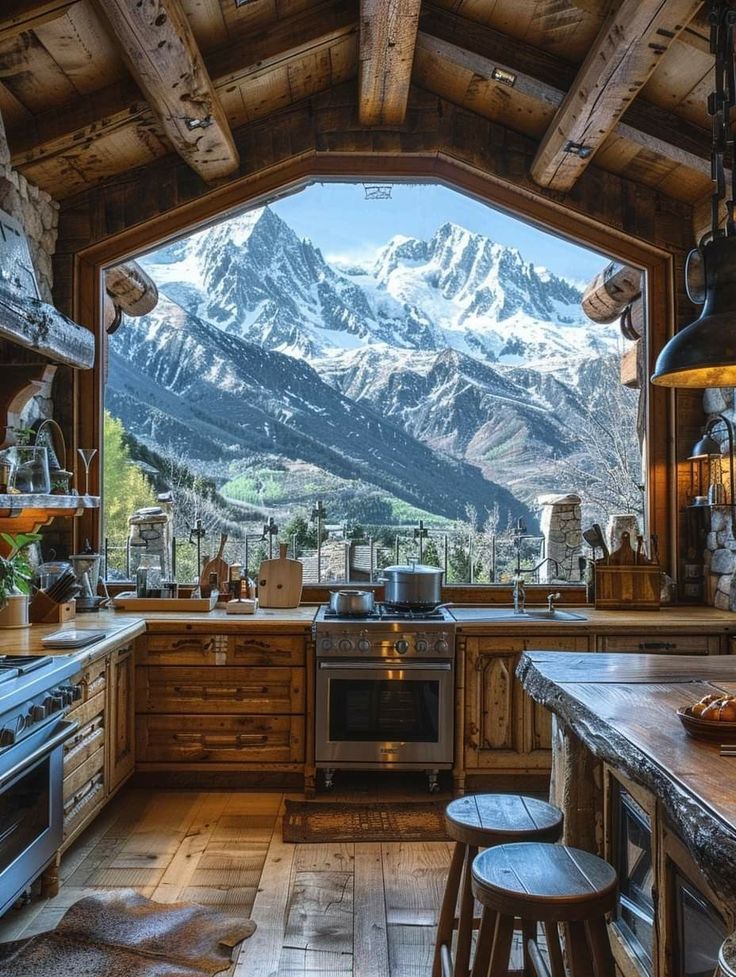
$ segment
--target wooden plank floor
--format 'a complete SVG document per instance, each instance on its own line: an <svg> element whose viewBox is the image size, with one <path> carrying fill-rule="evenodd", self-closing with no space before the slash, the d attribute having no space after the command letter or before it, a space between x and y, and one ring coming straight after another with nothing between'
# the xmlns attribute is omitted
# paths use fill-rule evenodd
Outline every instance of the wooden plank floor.
<svg viewBox="0 0 736 977"><path fill-rule="evenodd" d="M282 793L151 791L125 789L62 858L60 895L51 900L37 900L0 918L0 941L18 939L54 927L71 903L91 892L130 887L160 902L187 901L226 907L256 920L257 932L244 943L233 973L240 977L430 977L435 928L451 852L449 842L286 845L281 839Z"/></svg>

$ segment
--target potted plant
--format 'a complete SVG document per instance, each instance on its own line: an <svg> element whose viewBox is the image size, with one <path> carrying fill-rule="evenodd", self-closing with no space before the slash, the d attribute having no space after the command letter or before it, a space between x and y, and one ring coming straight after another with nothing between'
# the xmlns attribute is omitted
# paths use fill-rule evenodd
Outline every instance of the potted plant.
<svg viewBox="0 0 736 977"><path fill-rule="evenodd" d="M28 603L32 573L27 554L29 546L41 539L40 534L19 534L15 536L0 532L0 539L7 550L7 556L0 556L0 628L19 628L29 626L28 613Z"/></svg>

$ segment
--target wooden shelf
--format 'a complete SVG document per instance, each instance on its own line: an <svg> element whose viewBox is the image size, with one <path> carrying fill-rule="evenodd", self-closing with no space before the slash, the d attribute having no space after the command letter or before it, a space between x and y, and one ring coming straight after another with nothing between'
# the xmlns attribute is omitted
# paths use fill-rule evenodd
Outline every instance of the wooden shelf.
<svg viewBox="0 0 736 977"><path fill-rule="evenodd" d="M78 516L85 510L100 508L100 498L96 496L75 495L4 494L0 496L0 531L12 534L36 532L56 518L68 518Z"/></svg>

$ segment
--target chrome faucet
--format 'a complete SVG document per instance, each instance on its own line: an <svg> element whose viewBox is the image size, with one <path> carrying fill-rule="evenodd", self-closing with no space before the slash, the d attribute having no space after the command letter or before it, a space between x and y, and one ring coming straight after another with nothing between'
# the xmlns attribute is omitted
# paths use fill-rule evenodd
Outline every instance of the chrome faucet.
<svg viewBox="0 0 736 977"><path fill-rule="evenodd" d="M523 578L519 573L514 577L513 586L513 596L514 614L525 614L525 600L526 598Z"/></svg>
<svg viewBox="0 0 736 977"><path fill-rule="evenodd" d="M558 592L547 594L547 610L550 617L554 616L555 612L555 602L561 598L561 594L558 590Z"/></svg>

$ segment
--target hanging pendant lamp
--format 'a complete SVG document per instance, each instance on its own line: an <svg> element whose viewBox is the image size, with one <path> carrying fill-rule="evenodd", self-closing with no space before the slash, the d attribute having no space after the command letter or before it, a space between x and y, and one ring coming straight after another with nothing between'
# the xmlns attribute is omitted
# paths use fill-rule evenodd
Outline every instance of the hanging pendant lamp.
<svg viewBox="0 0 736 977"><path fill-rule="evenodd" d="M736 78L734 74L734 31L736 12L727 0L711 0L709 18L711 26L711 49L715 57L715 76L714 91L708 98L708 110L713 119L712 169L715 186L711 201L711 232L688 258L689 263L695 255L703 261L705 296L701 315L667 342L657 358L651 382L661 386L695 388L736 386L736 223L734 219L734 201L736 197L736 166L734 162L734 135L731 125L731 115L736 103ZM728 150L732 174L731 199L726 201L728 216L725 231L719 227L720 207L726 196L724 156Z"/></svg>

